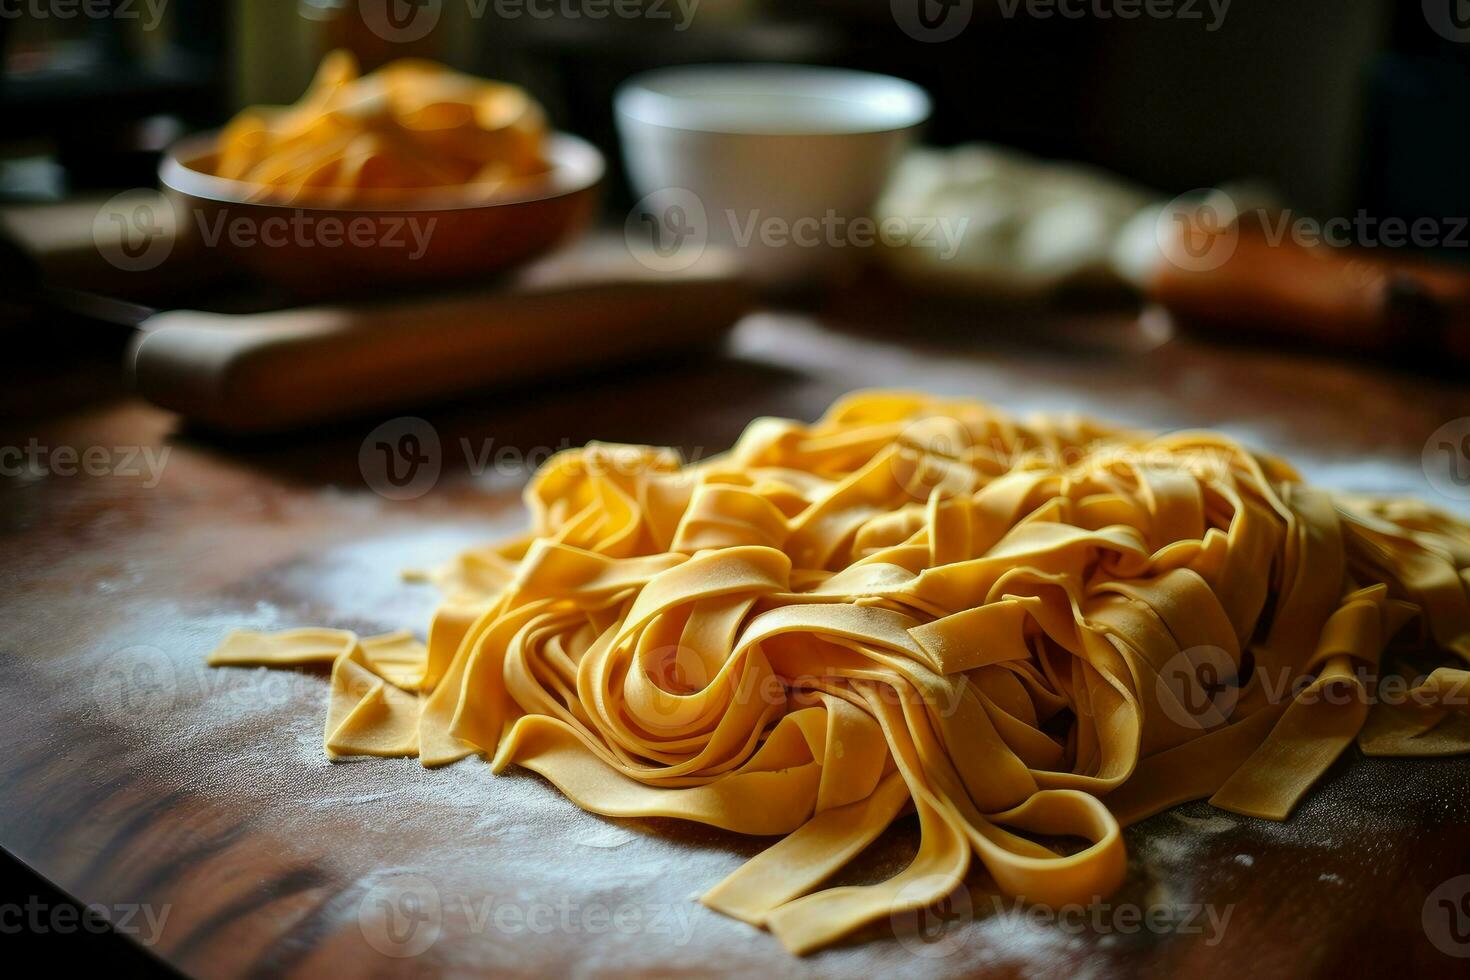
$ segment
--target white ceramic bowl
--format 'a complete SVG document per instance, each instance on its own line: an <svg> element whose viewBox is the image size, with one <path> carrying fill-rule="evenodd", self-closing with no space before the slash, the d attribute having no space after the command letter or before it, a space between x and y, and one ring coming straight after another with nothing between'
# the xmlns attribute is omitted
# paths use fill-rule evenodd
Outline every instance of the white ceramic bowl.
<svg viewBox="0 0 1470 980"><path fill-rule="evenodd" d="M766 283L791 283L827 273L873 244L870 211L894 167L931 111L930 99L920 87L898 78L858 71L798 65L746 64L671 68L641 74L624 83L615 96L615 113L629 178L640 200L626 227L636 255L671 269L690 264L707 245L730 248L751 277Z"/></svg>

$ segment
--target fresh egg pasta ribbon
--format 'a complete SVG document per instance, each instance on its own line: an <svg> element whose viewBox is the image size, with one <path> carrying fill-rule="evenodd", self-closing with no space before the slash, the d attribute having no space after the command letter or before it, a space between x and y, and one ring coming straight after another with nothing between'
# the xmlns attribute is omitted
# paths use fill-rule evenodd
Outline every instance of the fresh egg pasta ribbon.
<svg viewBox="0 0 1470 980"><path fill-rule="evenodd" d="M343 630L237 631L211 656L213 664L332 665L327 754L415 755L431 766L477 754L540 773L583 809L616 817L667 816L780 840L703 895L706 906L769 930L796 954L818 949L873 921L943 900L978 865L1002 892L1045 905L1092 902L1117 889L1126 870L1121 826L1200 797L1236 813L1283 820L1350 743L1378 756L1470 753L1470 525L1414 502L1340 496L1304 485L1288 465L1209 431L1156 436L1069 417L1016 421L981 403L900 392L862 392L843 398L816 424L757 419L728 454L685 466L673 450L596 444L551 458L525 491L534 528L518 540L468 552L433 576L447 596L421 644L407 633L365 638ZM909 867L878 885L823 887L903 813L916 815L922 842ZM1394 640L1459 658L1422 676L1403 655L1382 662Z"/></svg>

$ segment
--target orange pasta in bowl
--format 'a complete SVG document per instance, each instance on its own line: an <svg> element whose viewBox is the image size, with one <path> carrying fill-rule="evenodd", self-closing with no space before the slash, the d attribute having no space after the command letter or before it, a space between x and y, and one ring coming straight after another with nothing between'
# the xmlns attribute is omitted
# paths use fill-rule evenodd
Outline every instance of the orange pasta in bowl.
<svg viewBox="0 0 1470 980"><path fill-rule="evenodd" d="M254 107L241 112L220 132L213 172L217 176L259 185L262 199L291 201L318 196L339 197L373 193L473 185L489 191L548 170L545 149L548 132L544 111L525 91L514 85L475 78L426 60L402 59L367 75L360 75L354 58L343 50L327 55L301 101L286 107Z"/></svg>
<svg viewBox="0 0 1470 980"><path fill-rule="evenodd" d="M325 58L306 94L294 106L246 108L220 131L189 138L172 147L160 168L160 180L181 217L181 236L301 295L324 295L360 288L475 281L528 262L574 237L592 222L605 166L597 148L573 135L551 130L541 106L519 86L472 77L428 61L404 59L364 76L346 51Z"/></svg>

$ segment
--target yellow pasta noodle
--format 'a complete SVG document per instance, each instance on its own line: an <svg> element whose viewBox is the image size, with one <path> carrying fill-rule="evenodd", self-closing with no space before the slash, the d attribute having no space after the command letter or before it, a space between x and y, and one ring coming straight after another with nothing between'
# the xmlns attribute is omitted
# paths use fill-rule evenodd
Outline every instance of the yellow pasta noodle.
<svg viewBox="0 0 1470 980"><path fill-rule="evenodd" d="M261 199L290 202L304 199L472 185L488 190L509 181L545 172L543 151L547 128L543 110L525 91L513 85L474 78L425 60L398 60L369 75L359 76L355 59L343 50L326 56L306 94L293 106L250 108L237 115L219 134L216 175L259 185Z"/></svg>
<svg viewBox="0 0 1470 980"><path fill-rule="evenodd" d="M978 863L1002 892L1042 904L1088 903L1117 889L1126 868L1121 826L1199 797L1234 812L1282 820L1354 739L1371 755L1470 753L1470 675L1461 663L1421 676L1400 657L1379 665L1394 638L1470 660L1470 526L1414 502L1350 498L1305 486L1290 466L1209 431L1156 436L1071 418L1016 421L979 402L881 390L844 397L816 424L758 419L726 455L684 466L672 450L595 444L551 458L525 492L534 527L518 540L468 552L434 576L447 596L421 644L406 633L363 639L343 630L237 631L212 655L213 664L333 665L325 743L328 754L415 755L432 767L475 754L539 772L582 808L610 816L669 816L780 840L702 896L706 906L769 930L796 954L821 948L867 923L944 899ZM923 836L910 866L879 885L822 887L904 812L915 813Z"/></svg>

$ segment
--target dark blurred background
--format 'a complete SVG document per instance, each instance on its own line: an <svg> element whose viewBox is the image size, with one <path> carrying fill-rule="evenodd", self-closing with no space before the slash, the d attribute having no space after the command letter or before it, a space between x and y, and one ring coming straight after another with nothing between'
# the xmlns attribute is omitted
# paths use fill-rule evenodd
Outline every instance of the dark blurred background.
<svg viewBox="0 0 1470 980"><path fill-rule="evenodd" d="M560 126L598 141L617 167L610 106L612 88L633 72L662 65L734 60L789 61L859 67L907 77L924 85L937 100L928 140L943 146L976 139L1004 143L1045 156L1087 161L1168 193L1256 177L1303 213L1350 214L1359 209L1406 218L1470 213L1470 191L1461 175L1470 149L1470 31L1456 25L1457 0L1444 0L1442 14L1417 0L1176 1L1168 17L1100 15L1081 1L1017 6L1008 0L807 0L705 0L692 7L669 0L630 0L667 11L667 17L595 17L596 0L549 0L528 6L491 0L412 0L439 6L436 26L426 37L391 49L363 27L356 0L89 0L101 7L126 6L133 17L59 17L50 6L5 0L0 35L4 50L2 192L9 200L54 197L76 188L150 184L157 151L183 129L217 125L244 104L290 102L299 96L324 50L349 44L371 64L411 51L484 75L520 82L543 100ZM918 40L899 25L898 6L925 3L931 17L969 18L964 30L944 41ZM607 207L627 208L627 187L614 180Z"/></svg>

